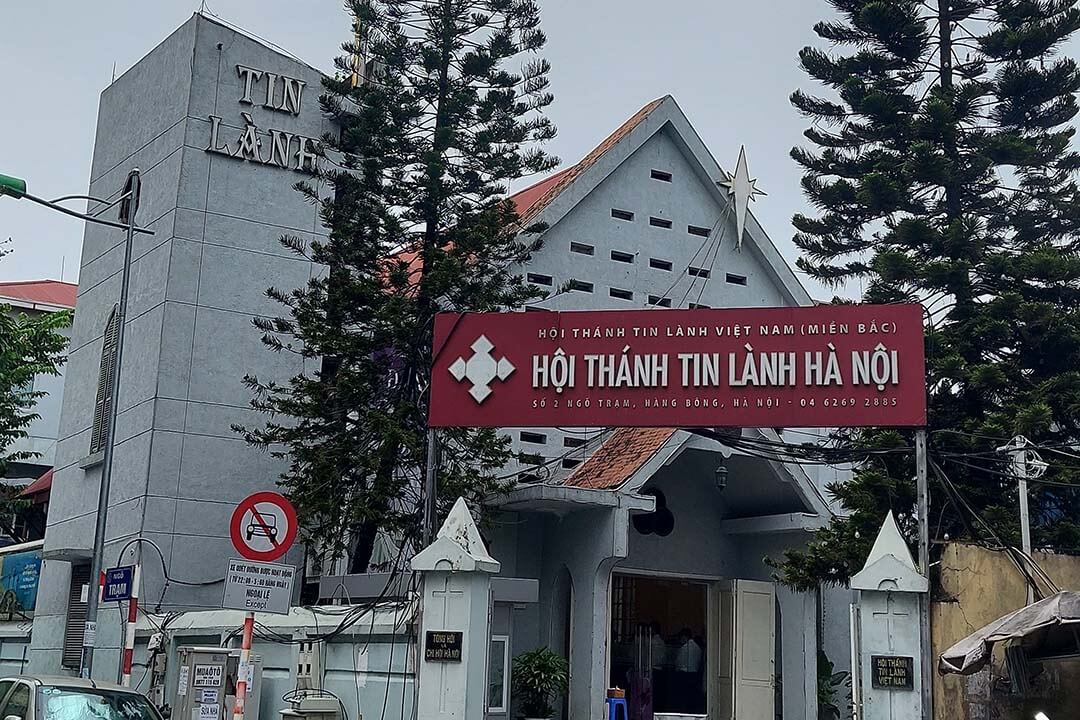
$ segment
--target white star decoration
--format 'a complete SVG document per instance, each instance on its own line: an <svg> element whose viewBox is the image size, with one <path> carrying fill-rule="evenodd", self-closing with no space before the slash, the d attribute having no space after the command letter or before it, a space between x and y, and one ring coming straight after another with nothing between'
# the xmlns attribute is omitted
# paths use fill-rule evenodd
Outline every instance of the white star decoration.
<svg viewBox="0 0 1080 720"><path fill-rule="evenodd" d="M768 194L756 187L756 179L750 179L745 154L745 147L741 147L736 169L734 174L728 174L728 179L718 183L727 189L729 196L734 204L737 233L735 243L736 249L741 249L749 203L759 195L764 196Z"/></svg>

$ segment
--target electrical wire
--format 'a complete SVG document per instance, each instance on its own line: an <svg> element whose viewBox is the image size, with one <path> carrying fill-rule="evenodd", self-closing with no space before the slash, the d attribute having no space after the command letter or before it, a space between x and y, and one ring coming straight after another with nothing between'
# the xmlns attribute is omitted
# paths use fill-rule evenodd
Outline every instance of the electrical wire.
<svg viewBox="0 0 1080 720"><path fill-rule="evenodd" d="M1004 550L1014 564L1024 577L1026 581L1040 600L1045 597L1038 583L1031 573L1031 567L1037 565L1033 559L1011 546L1004 543L991 526L970 505L956 486L948 477L937 463L931 461L930 465L941 483L946 486L962 508L985 529L988 535L997 543L998 549ZM1040 567L1038 571L1052 589L1057 588Z"/></svg>

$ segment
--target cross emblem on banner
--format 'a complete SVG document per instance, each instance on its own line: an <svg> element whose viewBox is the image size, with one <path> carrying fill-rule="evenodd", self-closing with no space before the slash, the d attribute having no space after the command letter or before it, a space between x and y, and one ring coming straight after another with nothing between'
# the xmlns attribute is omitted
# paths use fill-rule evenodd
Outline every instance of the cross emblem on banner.
<svg viewBox="0 0 1080 720"><path fill-rule="evenodd" d="M515 367L505 356L497 360L491 353L495 346L483 334L470 346L474 353L467 361L461 356L450 365L449 372L458 381L468 380L472 386L468 392L479 405L492 393L490 385L496 379L503 381L515 371Z"/></svg>

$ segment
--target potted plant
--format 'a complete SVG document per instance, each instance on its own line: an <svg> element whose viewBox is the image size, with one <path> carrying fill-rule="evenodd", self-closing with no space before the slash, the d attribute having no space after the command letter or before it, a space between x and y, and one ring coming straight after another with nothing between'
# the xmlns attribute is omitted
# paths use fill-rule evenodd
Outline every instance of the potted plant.
<svg viewBox="0 0 1080 720"><path fill-rule="evenodd" d="M556 714L552 704L568 691L568 664L564 658L545 647L521 654L514 659L512 671L512 684L521 717L527 720L549 720Z"/></svg>

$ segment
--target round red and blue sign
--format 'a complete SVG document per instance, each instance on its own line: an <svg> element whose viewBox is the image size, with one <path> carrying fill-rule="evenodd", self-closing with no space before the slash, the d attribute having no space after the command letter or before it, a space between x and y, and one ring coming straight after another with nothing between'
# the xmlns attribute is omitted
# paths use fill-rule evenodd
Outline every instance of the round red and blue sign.
<svg viewBox="0 0 1080 720"><path fill-rule="evenodd" d="M256 493L244 499L233 512L230 524L230 534L234 547L241 556L249 560L269 562L277 559L284 555L294 542L298 528L296 512L290 502L280 494L268 491Z"/></svg>

